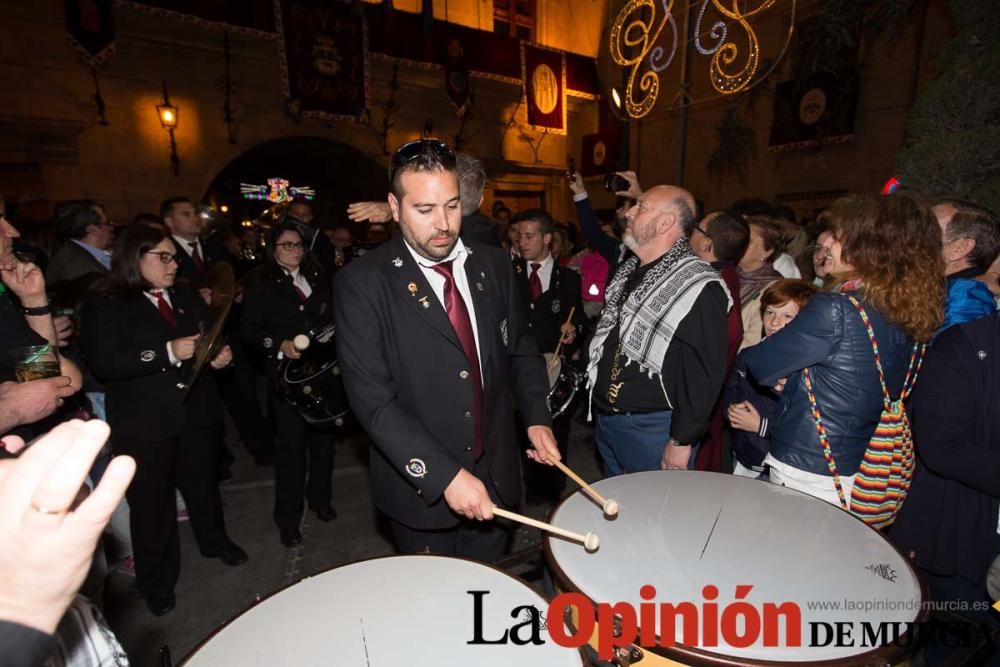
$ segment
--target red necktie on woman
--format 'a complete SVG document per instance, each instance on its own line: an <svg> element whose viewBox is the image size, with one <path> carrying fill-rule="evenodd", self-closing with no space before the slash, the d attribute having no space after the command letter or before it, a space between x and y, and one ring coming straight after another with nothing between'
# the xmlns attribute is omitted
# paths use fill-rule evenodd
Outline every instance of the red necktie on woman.
<svg viewBox="0 0 1000 667"><path fill-rule="evenodd" d="M177 329L177 324L176 317L172 308L163 295L162 290L153 290L149 293L156 297L158 310L171 327Z"/></svg>
<svg viewBox="0 0 1000 667"><path fill-rule="evenodd" d="M453 274L452 261L446 261L430 267L445 278L444 297L445 306L448 317L457 334L470 366L470 379L473 386L473 410L475 439L474 444L474 456L477 461L485 450L484 398L479 359L470 316L465 302L457 288Z"/></svg>

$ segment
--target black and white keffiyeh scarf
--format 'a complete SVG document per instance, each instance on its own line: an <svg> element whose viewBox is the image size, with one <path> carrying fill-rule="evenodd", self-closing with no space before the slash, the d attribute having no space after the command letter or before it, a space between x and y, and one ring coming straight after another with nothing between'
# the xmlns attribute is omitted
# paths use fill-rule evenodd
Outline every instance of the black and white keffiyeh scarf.
<svg viewBox="0 0 1000 667"><path fill-rule="evenodd" d="M687 314L706 285L715 282L725 291L730 309L733 301L721 276L707 263L695 256L686 238L681 238L669 249L643 277L639 285L627 296L624 291L629 278L639 266L639 258L634 256L620 265L606 291L605 304L589 349L590 357L588 372L591 389L596 385L598 367L608 336L614 327L619 327L620 352L625 358L625 365L635 361L651 378L662 373L662 363L676 329Z"/></svg>

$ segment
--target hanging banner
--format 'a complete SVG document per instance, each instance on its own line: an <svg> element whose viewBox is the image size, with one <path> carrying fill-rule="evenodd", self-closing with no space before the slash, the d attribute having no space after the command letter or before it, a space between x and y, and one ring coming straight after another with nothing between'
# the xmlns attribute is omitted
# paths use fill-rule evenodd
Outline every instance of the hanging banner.
<svg viewBox="0 0 1000 667"><path fill-rule="evenodd" d="M69 38L74 47L81 52L83 60L92 68L96 68L103 64L115 51L115 35L111 0L64 0L66 27Z"/></svg>
<svg viewBox="0 0 1000 667"><path fill-rule="evenodd" d="M116 0L115 5L167 18L184 21L203 27L224 30L271 40L276 39L274 0Z"/></svg>
<svg viewBox="0 0 1000 667"><path fill-rule="evenodd" d="M581 174L584 178L612 173L618 169L619 152L621 133L621 126L614 126L602 130L596 133L583 136L582 140L581 161Z"/></svg>
<svg viewBox="0 0 1000 667"><path fill-rule="evenodd" d="M350 119L357 120L369 106L370 96L367 63L367 25L363 15L348 4L321 0L275 0L275 18L278 34L284 89L288 102L296 107L302 117L315 117L329 120Z"/></svg>
<svg viewBox="0 0 1000 667"><path fill-rule="evenodd" d="M447 46L447 52L445 60L445 89L457 116L462 117L468 110L471 99L470 77L465 55L465 47L459 34L449 36Z"/></svg>
<svg viewBox="0 0 1000 667"><path fill-rule="evenodd" d="M840 76L826 72L818 73L804 80L795 80L779 83L775 86L774 119L770 133L769 150L774 152L849 142L853 139L858 97L858 77L856 71L850 70Z"/></svg>
<svg viewBox="0 0 1000 667"><path fill-rule="evenodd" d="M547 130L557 134L566 134L567 121L566 116L567 107L565 98L566 80L565 53L538 47L521 42L522 84L527 103L527 119L529 124L537 129Z"/></svg>

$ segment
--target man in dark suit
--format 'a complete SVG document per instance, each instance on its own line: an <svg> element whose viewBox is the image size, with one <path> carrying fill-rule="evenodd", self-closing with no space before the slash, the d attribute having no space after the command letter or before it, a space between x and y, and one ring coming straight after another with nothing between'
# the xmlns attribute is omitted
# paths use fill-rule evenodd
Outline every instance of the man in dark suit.
<svg viewBox="0 0 1000 667"><path fill-rule="evenodd" d="M493 505L509 507L520 501L520 458L514 430L513 399L521 413L533 447L528 456L543 463L559 457L545 400L548 390L544 364L527 329L524 306L511 264L503 251L458 239L461 221L455 154L445 143L423 139L402 146L393 156L389 205L402 233L346 267L336 276L334 301L338 349L347 392L354 412L374 442L370 463L376 506L387 515L400 553L432 552L492 561L503 555L508 535L493 522L474 523L493 518Z"/></svg>
<svg viewBox="0 0 1000 667"><path fill-rule="evenodd" d="M52 289L91 274L104 274L110 269L111 257L109 250L114 240L114 227L107 219L103 207L93 201L71 201L60 205L57 209L55 219L56 230L67 240L54 254L47 268L46 275L46 284Z"/></svg>
<svg viewBox="0 0 1000 667"><path fill-rule="evenodd" d="M582 339L586 318L582 305L580 276L573 270L560 266L551 253L550 246L555 230L555 224L550 215L542 209L530 209L517 214L510 223L518 228L518 247L521 256L513 264L528 307L528 327L541 353L553 353L562 341L562 364L568 364L574 343ZM558 500L565 487L565 475L553 468L528 465L524 469L528 503ZM562 457L565 458L571 420L571 408L553 420L553 429ZM572 320L567 321L572 310Z"/></svg>
<svg viewBox="0 0 1000 667"><path fill-rule="evenodd" d="M235 324L227 324L227 331L234 358L233 367L219 374L218 381L223 400L243 443L259 465L273 462L274 455L273 431L263 417L255 392L256 378L246 350L238 331L234 331ZM161 205L160 215L170 232L177 249L177 285L190 285L199 291L206 304L211 302L211 288L208 278L208 270L215 262L230 261L225 247L213 240L201 239L205 224L189 198L182 196L167 198ZM223 441L220 456L220 479L229 480L233 455ZM234 311L229 322L239 322L239 305L234 303Z"/></svg>

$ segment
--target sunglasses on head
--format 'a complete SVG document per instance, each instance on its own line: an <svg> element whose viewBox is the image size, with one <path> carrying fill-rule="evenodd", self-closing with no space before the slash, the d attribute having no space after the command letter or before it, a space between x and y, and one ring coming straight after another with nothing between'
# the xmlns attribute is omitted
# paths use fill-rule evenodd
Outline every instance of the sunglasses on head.
<svg viewBox="0 0 1000 667"><path fill-rule="evenodd" d="M394 181L396 172L410 162L423 156L432 155L448 168L454 168L456 164L456 153L450 146L439 140L433 139L419 139L405 144L396 150L392 157L390 171L390 181Z"/></svg>

